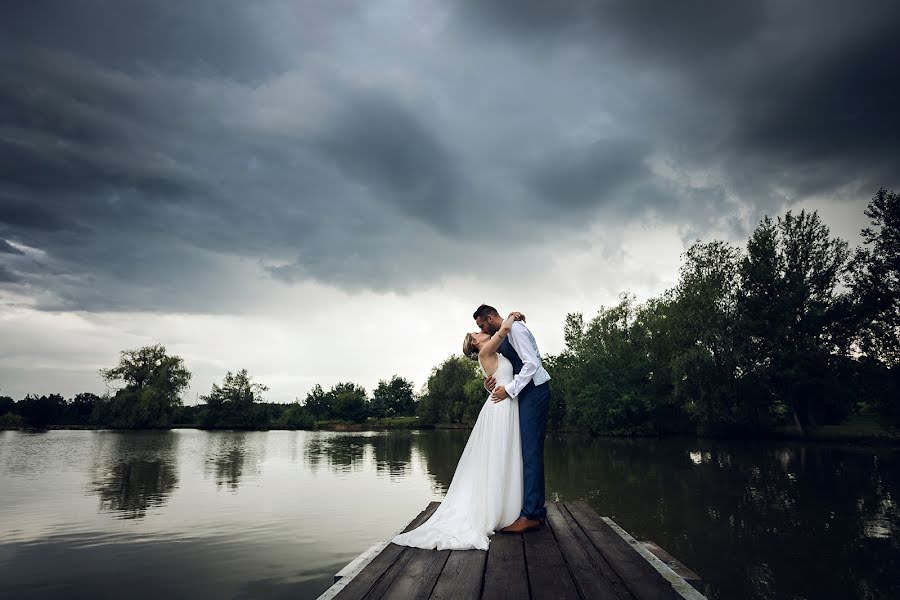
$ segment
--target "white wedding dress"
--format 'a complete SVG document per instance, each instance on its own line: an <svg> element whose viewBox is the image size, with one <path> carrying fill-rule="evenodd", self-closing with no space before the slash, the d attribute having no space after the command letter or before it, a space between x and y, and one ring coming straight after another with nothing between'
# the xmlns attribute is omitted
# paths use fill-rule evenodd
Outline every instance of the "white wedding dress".
<svg viewBox="0 0 900 600"><path fill-rule="evenodd" d="M395 544L435 550L488 549L489 537L493 532L514 522L519 516L523 500L523 473L517 399L511 398L495 403L488 397L481 410L464 449L445 497L432 516L416 529L395 536L391 541ZM494 375L497 385L508 385L514 378L512 364L503 356L498 354L499 365Z"/></svg>

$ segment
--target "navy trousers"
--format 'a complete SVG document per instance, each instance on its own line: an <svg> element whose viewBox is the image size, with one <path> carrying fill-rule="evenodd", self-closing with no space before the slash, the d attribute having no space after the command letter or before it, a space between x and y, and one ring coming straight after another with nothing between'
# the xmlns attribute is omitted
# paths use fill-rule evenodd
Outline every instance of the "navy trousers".
<svg viewBox="0 0 900 600"><path fill-rule="evenodd" d="M520 392L518 399L521 444L523 463L523 479L524 489L523 506L520 516L532 519L546 519L544 464L544 444L550 396L550 386L548 382L538 386L530 384Z"/></svg>

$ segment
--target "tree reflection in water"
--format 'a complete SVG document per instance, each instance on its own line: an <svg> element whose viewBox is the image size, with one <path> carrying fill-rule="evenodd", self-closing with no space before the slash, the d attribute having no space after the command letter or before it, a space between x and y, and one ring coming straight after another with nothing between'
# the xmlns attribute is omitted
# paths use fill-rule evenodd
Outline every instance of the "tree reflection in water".
<svg viewBox="0 0 900 600"><path fill-rule="evenodd" d="M162 432L120 433L104 433L108 438L104 439L92 470L93 475L88 490L99 497L101 511L114 513L117 519L140 519L146 516L149 508L163 506L178 484L178 477L176 468L178 436L173 431Z"/></svg>
<svg viewBox="0 0 900 600"><path fill-rule="evenodd" d="M237 491L241 478L249 474L255 477L260 476L260 467L264 454L264 440L265 433L238 431L217 431L208 433L205 461L206 471L214 474L217 487L225 487L232 492Z"/></svg>
<svg viewBox="0 0 900 600"><path fill-rule="evenodd" d="M314 472L324 467L335 473L353 472L373 468L378 474L387 476L393 479L408 476L414 457L421 457L427 471L433 479L436 491L445 492L448 487L467 438L460 432L439 430L423 432L400 431L396 432L336 433L321 433L310 436L305 447L305 462Z"/></svg>
<svg viewBox="0 0 900 600"><path fill-rule="evenodd" d="M900 545L900 512L896 503L900 483L900 452L894 448L874 453L872 448L770 442L677 438L592 438L569 435L548 437L545 457L548 499L585 500L601 514L610 516L639 539L653 540L704 577L707 595L718 598L838 598L900 598ZM446 492L470 432L439 430L364 434L318 434L305 446L308 465L343 473L371 468L390 476L404 476L411 461L422 460L437 493Z"/></svg>
<svg viewBox="0 0 900 600"><path fill-rule="evenodd" d="M711 597L807 597L814 598L889 597L900 589L896 573L900 571L900 517L895 496L900 488L898 452L894 449L873 455L872 448L712 440L588 439L561 437L547 440L547 485L550 495L566 499L584 498L601 514L609 515L638 539L652 539L707 579ZM823 574L822 564L841 565Z"/></svg>

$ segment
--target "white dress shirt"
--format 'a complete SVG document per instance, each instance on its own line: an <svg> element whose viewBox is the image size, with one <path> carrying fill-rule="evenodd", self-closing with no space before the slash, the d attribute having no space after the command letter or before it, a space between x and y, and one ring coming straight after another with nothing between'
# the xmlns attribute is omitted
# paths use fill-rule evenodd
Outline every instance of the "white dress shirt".
<svg viewBox="0 0 900 600"><path fill-rule="evenodd" d="M536 342L529 329L521 321L515 321L507 337L523 363L521 370L505 388L508 395L512 397L517 397L524 387L533 380L536 385L540 385L550 380L550 375L542 366Z"/></svg>

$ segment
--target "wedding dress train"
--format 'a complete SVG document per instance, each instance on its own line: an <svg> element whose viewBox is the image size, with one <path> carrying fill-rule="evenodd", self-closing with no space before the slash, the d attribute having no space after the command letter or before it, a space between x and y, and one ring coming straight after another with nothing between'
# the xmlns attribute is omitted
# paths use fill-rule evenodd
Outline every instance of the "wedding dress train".
<svg viewBox="0 0 900 600"><path fill-rule="evenodd" d="M437 550L488 549L489 537L494 531L510 524L519 517L523 500L523 477L518 405L516 397L493 403L489 396L481 410L464 449L445 497L432 516L417 528L394 537L391 542L401 545ZM513 365L503 356L498 354L499 365L494 375L497 385L507 386L513 379Z"/></svg>

